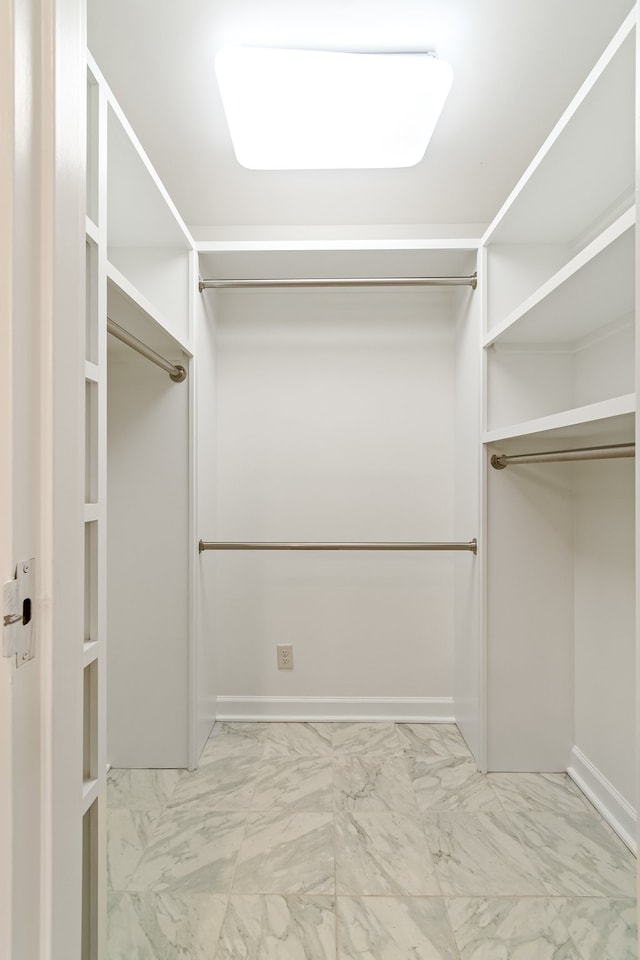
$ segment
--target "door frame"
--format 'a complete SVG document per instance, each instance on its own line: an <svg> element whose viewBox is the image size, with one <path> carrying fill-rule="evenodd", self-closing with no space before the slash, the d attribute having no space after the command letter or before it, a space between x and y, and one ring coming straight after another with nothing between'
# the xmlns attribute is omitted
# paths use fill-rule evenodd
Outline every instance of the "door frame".
<svg viewBox="0 0 640 960"><path fill-rule="evenodd" d="M42 35L42 90L41 331L41 557L39 565L41 571L42 767L41 957L56 960L80 956L82 913L83 646L84 628L84 418L85 328L86 38L86 5L84 0L40 0Z"/></svg>

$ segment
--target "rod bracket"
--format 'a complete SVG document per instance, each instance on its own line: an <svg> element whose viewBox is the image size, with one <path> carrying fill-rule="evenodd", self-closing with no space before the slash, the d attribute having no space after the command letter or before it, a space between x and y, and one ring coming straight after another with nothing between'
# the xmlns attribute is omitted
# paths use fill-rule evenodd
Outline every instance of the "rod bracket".
<svg viewBox="0 0 640 960"><path fill-rule="evenodd" d="M178 383L183 382L187 377L187 372L185 368L181 365L176 365L175 371L169 374L170 378L173 382Z"/></svg>
<svg viewBox="0 0 640 960"><path fill-rule="evenodd" d="M505 455L492 454L490 462L492 467L498 470L505 469L507 465L504 461L503 456Z"/></svg>

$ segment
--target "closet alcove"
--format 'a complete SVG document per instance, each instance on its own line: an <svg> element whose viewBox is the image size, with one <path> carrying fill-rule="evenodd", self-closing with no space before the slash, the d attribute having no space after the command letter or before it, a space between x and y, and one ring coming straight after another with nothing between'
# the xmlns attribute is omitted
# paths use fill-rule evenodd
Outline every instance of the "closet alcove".
<svg viewBox="0 0 640 960"><path fill-rule="evenodd" d="M632 849L636 841L636 786L635 459L513 464L496 471L489 464L491 456L632 444L635 440L635 287L636 283L635 130L635 10L623 23L484 236L487 282L483 343L486 528L485 567L487 763L490 770L567 770Z"/></svg>
<svg viewBox="0 0 640 960"><path fill-rule="evenodd" d="M457 721L481 771L567 771L631 849L636 843L635 460L491 466L491 457L635 441L635 11L619 30L482 238L381 240L365 227L357 240L193 240L94 62L90 60L87 394L88 434L86 705L86 815L104 794L104 766L195 768L215 719L376 719ZM204 552L197 541L466 541L478 538L478 554ZM478 271L478 287L321 287L198 290L198 279L468 276ZM117 342L106 347L106 315L189 373L180 384ZM275 646L293 643L295 670L278 671Z"/></svg>
<svg viewBox="0 0 640 960"><path fill-rule="evenodd" d="M471 286L323 286L312 278L470 277L476 269L477 253L473 243L423 244L345 249L225 252L200 249L200 274L207 278L306 278L305 287L204 290L199 301L215 358L215 391L199 403L198 455L215 463L215 483L199 488L200 535L208 541L317 542L470 541L478 532L478 409L469 401L479 387L478 345L480 300ZM217 716L247 719L337 719L390 716L421 720L452 718L455 634L465 648L464 671L473 663L473 600L456 603L456 591L472 593L477 583L477 558L470 553L363 552L225 552L200 556L201 591L209 599L217 661ZM294 644L295 672L277 671L275 652L277 643Z"/></svg>
<svg viewBox="0 0 640 960"><path fill-rule="evenodd" d="M110 762L117 767L188 767L189 650L189 382L173 383L169 375L130 347L109 336L107 395L107 610L108 635L107 740ZM162 334L143 331L116 296L109 298L109 315L166 358L180 365L189 366L185 353Z"/></svg>

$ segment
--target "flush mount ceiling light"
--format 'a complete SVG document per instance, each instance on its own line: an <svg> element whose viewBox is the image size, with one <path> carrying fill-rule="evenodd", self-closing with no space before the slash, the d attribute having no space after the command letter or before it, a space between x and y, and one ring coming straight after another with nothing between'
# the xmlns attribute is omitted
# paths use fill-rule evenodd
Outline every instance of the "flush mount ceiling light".
<svg viewBox="0 0 640 960"><path fill-rule="evenodd" d="M449 64L428 53L350 53L303 50L233 47L222 49L216 57L215 68L237 161L251 170L389 168L413 166L422 159L452 84L453 74Z"/></svg>

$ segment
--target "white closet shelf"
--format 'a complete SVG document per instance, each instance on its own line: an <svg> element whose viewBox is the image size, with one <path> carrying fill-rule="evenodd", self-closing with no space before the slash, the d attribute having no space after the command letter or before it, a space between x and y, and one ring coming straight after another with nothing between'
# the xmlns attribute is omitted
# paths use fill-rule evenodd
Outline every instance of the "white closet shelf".
<svg viewBox="0 0 640 960"><path fill-rule="evenodd" d="M99 519L99 503L85 503L84 510L84 517L85 523L88 523L96 521Z"/></svg>
<svg viewBox="0 0 640 960"><path fill-rule="evenodd" d="M545 343L567 344L576 343L624 316L632 314L634 309L635 287L635 247L634 228L636 213L634 206L629 209L544 284L531 295L485 338L484 348L496 343L540 344Z"/></svg>
<svg viewBox="0 0 640 960"><path fill-rule="evenodd" d="M99 794L100 790L101 781L97 779L83 780L82 795L82 815L86 814L97 798Z"/></svg>
<svg viewBox="0 0 640 960"><path fill-rule="evenodd" d="M574 245L610 212L609 221L614 218L625 198L632 203L635 171L634 123L635 45L633 34L636 22L635 8L628 16L491 224L484 236L484 243L553 243Z"/></svg>
<svg viewBox="0 0 640 960"><path fill-rule="evenodd" d="M191 356L192 351L189 345L175 336L170 327L167 320L155 306L111 263L107 262L107 282L108 312L112 319L157 350L161 351L166 348L167 341L184 353ZM113 297L128 304L127 317L123 317L121 313L113 309Z"/></svg>
<svg viewBox="0 0 640 960"><path fill-rule="evenodd" d="M636 401L634 393L571 409L536 419L510 425L485 432L482 437L482 443L491 444L531 437L542 440L592 440L596 442L621 442L634 439L635 412Z"/></svg>
<svg viewBox="0 0 640 960"><path fill-rule="evenodd" d="M109 245L117 246L174 246L193 249L193 242L189 231L117 101L105 82L108 106L107 169L107 228Z"/></svg>
<svg viewBox="0 0 640 960"><path fill-rule="evenodd" d="M86 216L86 223L85 227L86 235L91 241L95 243L99 243L99 228L93 220L88 216Z"/></svg>
<svg viewBox="0 0 640 960"><path fill-rule="evenodd" d="M98 383L100 378L100 374L99 367L97 364L87 360L85 363L85 380L96 383Z"/></svg>
<svg viewBox="0 0 640 960"><path fill-rule="evenodd" d="M90 666L93 662L97 660L100 652L100 646L99 641L89 641L84 643L83 648L83 668Z"/></svg>
<svg viewBox="0 0 640 960"><path fill-rule="evenodd" d="M399 241L370 240L359 241L349 240L304 241L298 240L219 242L198 244L200 276L215 279L274 278L339 277L445 276L470 275L476 270L478 241L451 241L413 240Z"/></svg>
<svg viewBox="0 0 640 960"><path fill-rule="evenodd" d="M371 238L361 237L356 238L329 237L316 239L306 238L273 238L200 240L195 242L195 250L200 253L243 253L276 252L371 251L400 251L417 250L430 251L453 250L477 250L481 244L478 238L461 239L455 238L451 239L375 237Z"/></svg>

